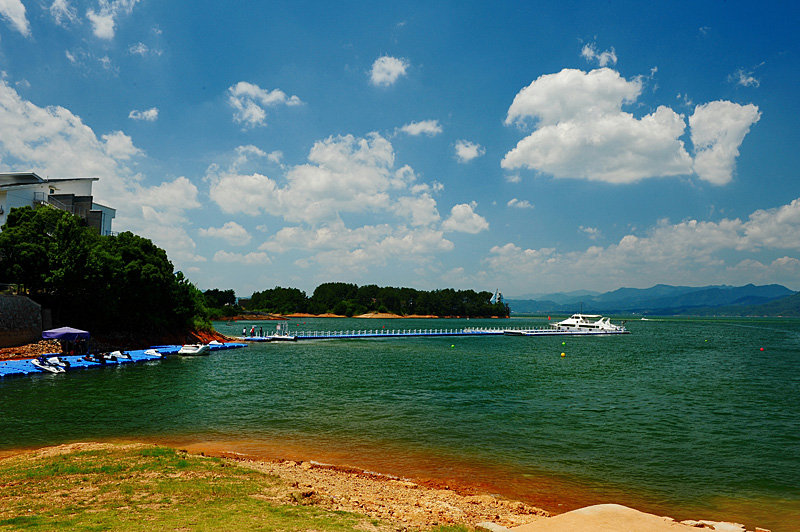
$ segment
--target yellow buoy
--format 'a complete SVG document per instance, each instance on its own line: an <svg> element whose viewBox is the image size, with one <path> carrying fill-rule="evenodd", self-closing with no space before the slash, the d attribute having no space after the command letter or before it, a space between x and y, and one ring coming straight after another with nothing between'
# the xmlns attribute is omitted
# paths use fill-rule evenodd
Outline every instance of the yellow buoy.
<svg viewBox="0 0 800 532"><path fill-rule="evenodd" d="M565 357L565 353L563 351L561 354L561 357Z"/></svg>

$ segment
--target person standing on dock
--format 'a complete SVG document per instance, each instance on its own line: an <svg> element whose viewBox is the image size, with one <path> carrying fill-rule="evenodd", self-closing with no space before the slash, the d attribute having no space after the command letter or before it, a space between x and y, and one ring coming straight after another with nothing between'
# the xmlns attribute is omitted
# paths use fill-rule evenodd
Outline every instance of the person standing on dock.
<svg viewBox="0 0 800 532"><path fill-rule="evenodd" d="M264 336L263 331L263 326L260 326L259 329L259 336L262 337Z"/></svg>
<svg viewBox="0 0 800 532"><path fill-rule="evenodd" d="M243 328L242 337L247 336L247 331L246 327Z"/></svg>

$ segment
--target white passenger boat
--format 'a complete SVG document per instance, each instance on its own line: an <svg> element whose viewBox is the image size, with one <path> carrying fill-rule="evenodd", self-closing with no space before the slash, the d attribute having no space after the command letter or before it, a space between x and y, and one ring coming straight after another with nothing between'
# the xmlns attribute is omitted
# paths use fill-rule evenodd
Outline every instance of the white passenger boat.
<svg viewBox="0 0 800 532"><path fill-rule="evenodd" d="M537 329L505 330L504 334L509 335L524 336L580 335L630 334L624 326L610 323L610 318L599 315L585 314L573 314L573 315L566 319L550 325L549 328Z"/></svg>
<svg viewBox="0 0 800 532"><path fill-rule="evenodd" d="M178 354L187 356L204 355L208 355L210 352L210 346L203 344L186 344L179 349Z"/></svg>
<svg viewBox="0 0 800 532"><path fill-rule="evenodd" d="M570 317L550 326L560 330L569 330L583 332L602 332L606 333L613 332L627 332L623 326L610 323L610 318L599 315L581 314L575 314Z"/></svg>

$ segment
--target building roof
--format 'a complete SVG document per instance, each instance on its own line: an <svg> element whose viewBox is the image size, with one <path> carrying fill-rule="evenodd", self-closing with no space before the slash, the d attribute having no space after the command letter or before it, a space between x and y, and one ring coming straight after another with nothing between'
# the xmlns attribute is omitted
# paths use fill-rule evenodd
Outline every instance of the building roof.
<svg viewBox="0 0 800 532"><path fill-rule="evenodd" d="M0 186L7 185L37 184L50 183L56 183L74 181L82 181L87 180L96 181L100 179L96 177L83 177L61 178L43 178L33 172L21 172L19 173L0 173Z"/></svg>
<svg viewBox="0 0 800 532"><path fill-rule="evenodd" d="M0 185L30 184L38 184L44 182L44 179L32 172L28 172L24 173L0 173Z"/></svg>

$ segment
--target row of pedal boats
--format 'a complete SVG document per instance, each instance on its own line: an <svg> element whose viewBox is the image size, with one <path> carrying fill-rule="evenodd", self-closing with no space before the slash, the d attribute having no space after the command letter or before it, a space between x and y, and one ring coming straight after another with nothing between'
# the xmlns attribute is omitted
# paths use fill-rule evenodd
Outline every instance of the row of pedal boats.
<svg viewBox="0 0 800 532"><path fill-rule="evenodd" d="M43 371L51 373L63 373L70 369L71 365L70 361L65 357L58 355L41 355L31 360L31 364ZM117 363L123 361L129 361L133 359L130 354L122 351L115 351L107 353L89 353L80 358L86 361L103 365ZM219 342L214 340L207 344L184 344L177 352L178 355L187 356L198 356L210 354L212 345L223 345ZM144 351L145 355L163 357L166 355L161 353L156 349L149 349Z"/></svg>

